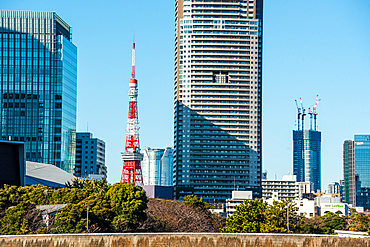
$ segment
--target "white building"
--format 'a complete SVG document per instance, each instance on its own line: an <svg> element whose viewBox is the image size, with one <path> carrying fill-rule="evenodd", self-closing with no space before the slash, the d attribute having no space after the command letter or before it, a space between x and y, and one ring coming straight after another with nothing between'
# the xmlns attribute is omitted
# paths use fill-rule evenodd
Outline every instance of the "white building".
<svg viewBox="0 0 370 247"><path fill-rule="evenodd" d="M316 211L318 216L322 216L329 212L335 213L339 211L344 215L348 215L349 208L350 208L348 204L346 203L342 203L341 201L341 197L337 197L332 194L325 194L323 195L315 198L315 203Z"/></svg>
<svg viewBox="0 0 370 247"><path fill-rule="evenodd" d="M298 212L296 212L300 215L302 215L308 218L314 217L316 216L315 203L313 200L303 199L299 200L294 200L293 203L295 203L298 208Z"/></svg>
<svg viewBox="0 0 370 247"><path fill-rule="evenodd" d="M232 191L232 198L230 199L226 199L226 210L227 216L231 216L236 210L235 207L239 205L245 201L246 200L252 200L253 198L252 191Z"/></svg>
<svg viewBox="0 0 370 247"><path fill-rule="evenodd" d="M297 182L298 186L298 197L299 199L303 199L305 195L305 194L309 194L313 192L314 190L314 186L313 182L312 182L306 181L308 182Z"/></svg>
<svg viewBox="0 0 370 247"><path fill-rule="evenodd" d="M349 208L347 203L322 203L319 208L320 212L320 216L322 216L329 212L336 213L339 211L340 211L341 215L348 215Z"/></svg>
<svg viewBox="0 0 370 247"><path fill-rule="evenodd" d="M262 179L262 197L263 199L267 199L272 198L274 192L278 193L278 198L276 199L291 199L289 200L297 199L299 194L298 185L296 181L296 175L285 175L280 179Z"/></svg>

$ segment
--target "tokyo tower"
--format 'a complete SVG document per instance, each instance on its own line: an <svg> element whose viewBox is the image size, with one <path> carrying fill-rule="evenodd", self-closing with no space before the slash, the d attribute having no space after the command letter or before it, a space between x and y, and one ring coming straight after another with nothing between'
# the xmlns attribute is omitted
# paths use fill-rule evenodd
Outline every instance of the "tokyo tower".
<svg viewBox="0 0 370 247"><path fill-rule="evenodd" d="M131 78L129 81L129 106L127 126L126 135L125 152L121 153L121 158L123 162L123 168L120 182L134 183L137 186L143 186L143 182L141 166L141 161L143 160L143 156L140 152L139 135L138 108L137 104L138 90L138 82L135 78L135 39L133 39L132 62L132 69Z"/></svg>

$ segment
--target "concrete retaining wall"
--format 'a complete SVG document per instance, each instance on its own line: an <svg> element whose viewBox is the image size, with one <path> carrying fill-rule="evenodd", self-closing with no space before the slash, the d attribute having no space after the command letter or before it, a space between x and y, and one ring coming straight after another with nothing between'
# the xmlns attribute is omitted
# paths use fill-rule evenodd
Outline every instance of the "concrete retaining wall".
<svg viewBox="0 0 370 247"><path fill-rule="evenodd" d="M238 234L72 234L70 235L46 235L0 236L0 246L3 247L217 247L285 247L337 247L341 246L348 247L370 247L370 238L355 239L323 236L291 235L276 235L270 234L266 235Z"/></svg>

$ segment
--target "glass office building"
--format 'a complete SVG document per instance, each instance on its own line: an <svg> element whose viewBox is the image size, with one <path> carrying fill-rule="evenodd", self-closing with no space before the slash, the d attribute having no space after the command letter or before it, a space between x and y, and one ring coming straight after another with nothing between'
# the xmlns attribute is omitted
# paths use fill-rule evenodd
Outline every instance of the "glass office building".
<svg viewBox="0 0 370 247"><path fill-rule="evenodd" d="M263 0L202 0L196 1L176 0L175 29L175 76L174 89L175 93L174 102L174 195L176 199L180 199L189 194L194 194L208 202L222 202L231 197L234 189L253 191L253 197L262 197L261 175L262 171L262 55L262 44Z"/></svg>
<svg viewBox="0 0 370 247"><path fill-rule="evenodd" d="M321 132L310 129L311 130L293 130L293 174L297 176L297 182L312 182L314 185L314 191L321 190Z"/></svg>
<svg viewBox="0 0 370 247"><path fill-rule="evenodd" d="M164 186L173 186L173 148L159 149L152 149L147 147L142 151L143 155L143 160L141 163L142 170L143 180L145 186L149 185Z"/></svg>
<svg viewBox="0 0 370 247"><path fill-rule="evenodd" d="M355 174L358 178L359 182L357 183L356 194L356 206L364 207L365 210L370 210L370 151L370 135L354 135L354 154Z"/></svg>
<svg viewBox="0 0 370 247"><path fill-rule="evenodd" d="M24 141L26 145L26 159L30 161L46 163L55 165L69 172L74 174L75 158L76 101L77 93L77 48L72 42L71 27L54 12L18 11L10 11L2 10L0 14L0 63L1 68L0 75L1 84L0 93L1 97L0 112L1 138L5 140Z"/></svg>

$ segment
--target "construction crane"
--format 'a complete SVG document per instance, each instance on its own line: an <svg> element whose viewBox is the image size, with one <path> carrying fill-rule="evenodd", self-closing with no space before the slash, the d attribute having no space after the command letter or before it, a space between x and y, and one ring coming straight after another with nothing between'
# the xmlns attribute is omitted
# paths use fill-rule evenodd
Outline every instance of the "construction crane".
<svg viewBox="0 0 370 247"><path fill-rule="evenodd" d="M123 166L120 183L121 182L133 183L137 186L143 186L143 180L141 166L141 161L143 160L143 156L140 152L139 135L138 108L137 104L138 90L138 82L135 78L135 32L133 36L132 59L132 67L131 78L129 81L129 106L127 126L126 135L125 152L121 153L121 158L123 162Z"/></svg>
<svg viewBox="0 0 370 247"><path fill-rule="evenodd" d="M310 128L312 131L312 126L313 112L311 108L309 106L308 111L309 116L310 114Z"/></svg>
<svg viewBox="0 0 370 247"><path fill-rule="evenodd" d="M318 95L316 95L316 102L314 107L313 107L314 123L314 129L316 132L317 127L316 123L317 119L316 121L317 117L316 119L317 114L316 109L318 104L321 100L322 99L318 99Z"/></svg>
<svg viewBox="0 0 370 247"><path fill-rule="evenodd" d="M302 111L302 130L304 130L304 117L306 114L305 115L305 110L303 106L302 99L300 98L301 107Z"/></svg>
<svg viewBox="0 0 370 247"><path fill-rule="evenodd" d="M297 119L298 123L298 130L300 130L300 121L301 109L298 105L297 100L295 100L296 105L298 113Z"/></svg>

